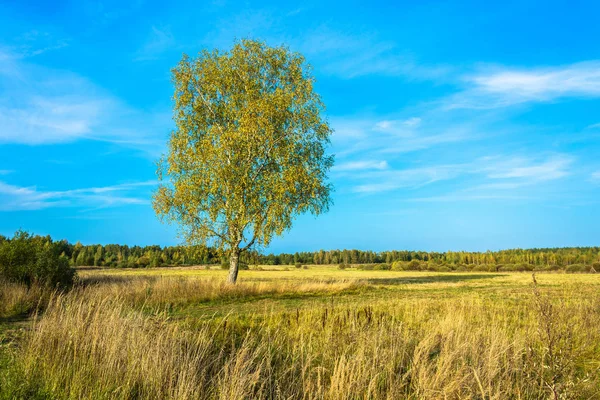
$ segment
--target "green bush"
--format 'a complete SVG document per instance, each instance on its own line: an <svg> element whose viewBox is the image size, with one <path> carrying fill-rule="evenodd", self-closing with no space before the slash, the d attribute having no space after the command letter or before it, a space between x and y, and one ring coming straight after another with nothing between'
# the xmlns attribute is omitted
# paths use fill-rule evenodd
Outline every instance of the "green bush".
<svg viewBox="0 0 600 400"><path fill-rule="evenodd" d="M547 271L558 271L562 269L559 265L553 264L549 265L544 269Z"/></svg>
<svg viewBox="0 0 600 400"><path fill-rule="evenodd" d="M438 265L433 263L426 263L426 268L424 268L428 271L434 272L438 271Z"/></svg>
<svg viewBox="0 0 600 400"><path fill-rule="evenodd" d="M404 269L404 265L402 261L396 261L392 263L392 270L397 271L403 271Z"/></svg>
<svg viewBox="0 0 600 400"><path fill-rule="evenodd" d="M137 262L137 266L139 267L146 268L149 266L150 266L151 261L149 257L145 256L142 256L138 258Z"/></svg>
<svg viewBox="0 0 600 400"><path fill-rule="evenodd" d="M383 263L381 264L375 264L373 267L374 270L384 270L388 271L391 270L391 264L387 264Z"/></svg>
<svg viewBox="0 0 600 400"><path fill-rule="evenodd" d="M407 265L407 269L412 271L421 270L421 263L417 260L411 260Z"/></svg>
<svg viewBox="0 0 600 400"><path fill-rule="evenodd" d="M509 272L517 270L515 269L515 264L503 264L499 269L499 271L505 272Z"/></svg>
<svg viewBox="0 0 600 400"><path fill-rule="evenodd" d="M532 271L534 270L534 266L528 263L521 263L516 266L516 269L519 271Z"/></svg>
<svg viewBox="0 0 600 400"><path fill-rule="evenodd" d="M343 263L342 263L338 265L338 269L342 270L346 270L344 269L348 268L348 265L347 265Z"/></svg>
<svg viewBox="0 0 600 400"><path fill-rule="evenodd" d="M302 266L302 264L298 262L296 263L295 264L295 268L300 269Z"/></svg>
<svg viewBox="0 0 600 400"><path fill-rule="evenodd" d="M75 270L70 267L68 258L62 255L63 248L59 242L53 242L49 237L33 236L23 231L17 231L12 239L0 241L0 277L9 281L23 283L29 286L36 284L49 287L66 288L73 284Z"/></svg>
<svg viewBox="0 0 600 400"><path fill-rule="evenodd" d="M579 264L574 264L566 267L566 272L569 273L577 273L588 272L590 268L580 264Z"/></svg>

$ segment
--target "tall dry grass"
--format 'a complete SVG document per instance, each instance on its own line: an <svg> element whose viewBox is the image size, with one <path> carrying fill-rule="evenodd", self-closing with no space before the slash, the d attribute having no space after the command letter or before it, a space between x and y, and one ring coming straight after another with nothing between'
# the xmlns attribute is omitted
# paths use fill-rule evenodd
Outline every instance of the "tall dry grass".
<svg viewBox="0 0 600 400"><path fill-rule="evenodd" d="M241 282L233 286L218 278L166 277L157 277L147 276L135 277L103 276L89 278L82 280L77 291L83 295L114 297L118 297L134 307L149 306L153 307L180 306L217 301L235 301L256 298L290 297L295 295L322 294L335 294L366 290L368 285L364 282L356 279L340 280L275 281Z"/></svg>
<svg viewBox="0 0 600 400"><path fill-rule="evenodd" d="M7 282L0 279L0 318L9 318L28 313L32 311L49 296L49 292L38 285L32 285L30 288L23 284Z"/></svg>
<svg viewBox="0 0 600 400"><path fill-rule="evenodd" d="M22 348L14 368L20 379L3 390L7 397L31 397L107 399L364 399L575 399L600 397L600 295L582 298L567 290L554 297L535 287L529 302L514 303L471 296L458 299L423 299L410 303L384 304L374 307L352 306L330 307L213 319L198 324L191 321L173 321L167 314L151 316L140 311L139 302L192 301L230 296L242 299L246 296L277 293L277 289L259 284L233 288L212 282L164 280L155 283L147 294L141 281L129 286L118 283L86 287L52 298L43 314L36 321ZM343 289L355 283L288 284L286 291Z"/></svg>

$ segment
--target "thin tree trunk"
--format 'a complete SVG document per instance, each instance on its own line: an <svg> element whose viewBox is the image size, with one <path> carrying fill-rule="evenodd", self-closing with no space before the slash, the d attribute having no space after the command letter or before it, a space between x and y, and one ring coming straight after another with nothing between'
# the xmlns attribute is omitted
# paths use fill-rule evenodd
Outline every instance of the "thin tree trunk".
<svg viewBox="0 0 600 400"><path fill-rule="evenodd" d="M233 284L235 284L237 280L239 263L240 250L237 248L235 248L231 250L230 257L230 266L228 279L228 283Z"/></svg>

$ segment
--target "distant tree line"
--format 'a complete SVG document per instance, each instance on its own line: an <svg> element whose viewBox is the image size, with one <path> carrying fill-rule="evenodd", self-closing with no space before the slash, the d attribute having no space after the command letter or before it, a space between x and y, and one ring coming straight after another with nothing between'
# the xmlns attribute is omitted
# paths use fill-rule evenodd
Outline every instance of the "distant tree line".
<svg viewBox="0 0 600 400"><path fill-rule="evenodd" d="M600 262L600 247L575 247L573 248L552 248L514 249L497 251L475 252L458 251L438 252L412 251L387 251L379 252L356 250L322 250L315 252L283 253L278 255L272 254L259 256L261 264L293 264L297 263L312 264L392 264L396 262L406 262L417 261L421 264L428 263L447 265L481 265L526 264L537 266L566 266L575 264L590 265Z"/></svg>
<svg viewBox="0 0 600 400"><path fill-rule="evenodd" d="M221 260L219 252L211 248L203 246L174 246L162 247L157 245L145 246L133 246L113 244L103 245L83 245L78 242L73 244L64 241L64 255L69 258L71 266L96 266L122 268L152 267L184 265L213 264L218 264Z"/></svg>
<svg viewBox="0 0 600 400"><path fill-rule="evenodd" d="M443 252L408 251L386 251L380 252L356 250L322 250L314 252L304 252L273 254L262 254L256 251L246 253L241 261L245 264L281 265L332 264L341 265L345 268L351 266L363 269L444 270L480 270L499 271L503 270L566 269L575 272L600 271L600 247L574 247L567 248L512 249L508 250L480 252L453 251ZM140 268L164 266L221 264L226 260L223 253L213 248L200 245L196 246L133 246L113 244L103 245L84 245L79 242L72 244L65 240L53 241L49 236L32 236L27 233L27 238L36 243L50 243L53 252L68 261L69 266L92 266L122 268ZM0 235L0 244L23 239L26 234L18 231L12 239Z"/></svg>

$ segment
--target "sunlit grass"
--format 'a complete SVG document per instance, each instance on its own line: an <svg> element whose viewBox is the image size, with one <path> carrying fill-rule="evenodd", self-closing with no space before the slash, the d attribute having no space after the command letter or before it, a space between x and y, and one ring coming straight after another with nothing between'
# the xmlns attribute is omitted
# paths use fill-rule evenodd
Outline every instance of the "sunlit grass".
<svg viewBox="0 0 600 400"><path fill-rule="evenodd" d="M0 319L5 318L11 318L31 312L40 302L43 302L43 298L48 296L50 292L37 285L32 285L30 288L24 285L7 282L0 280Z"/></svg>
<svg viewBox="0 0 600 400"><path fill-rule="evenodd" d="M224 285L226 271L196 268L127 270L79 270L79 285L67 294L55 294L13 351L14 359L3 375L0 393L6 398L220 398L353 399L362 398L457 399L461 398L494 399L598 398L600 389L600 275L537 274L538 287L533 287L531 273L448 273L340 270L332 266L267 270L241 271L238 286Z"/></svg>

